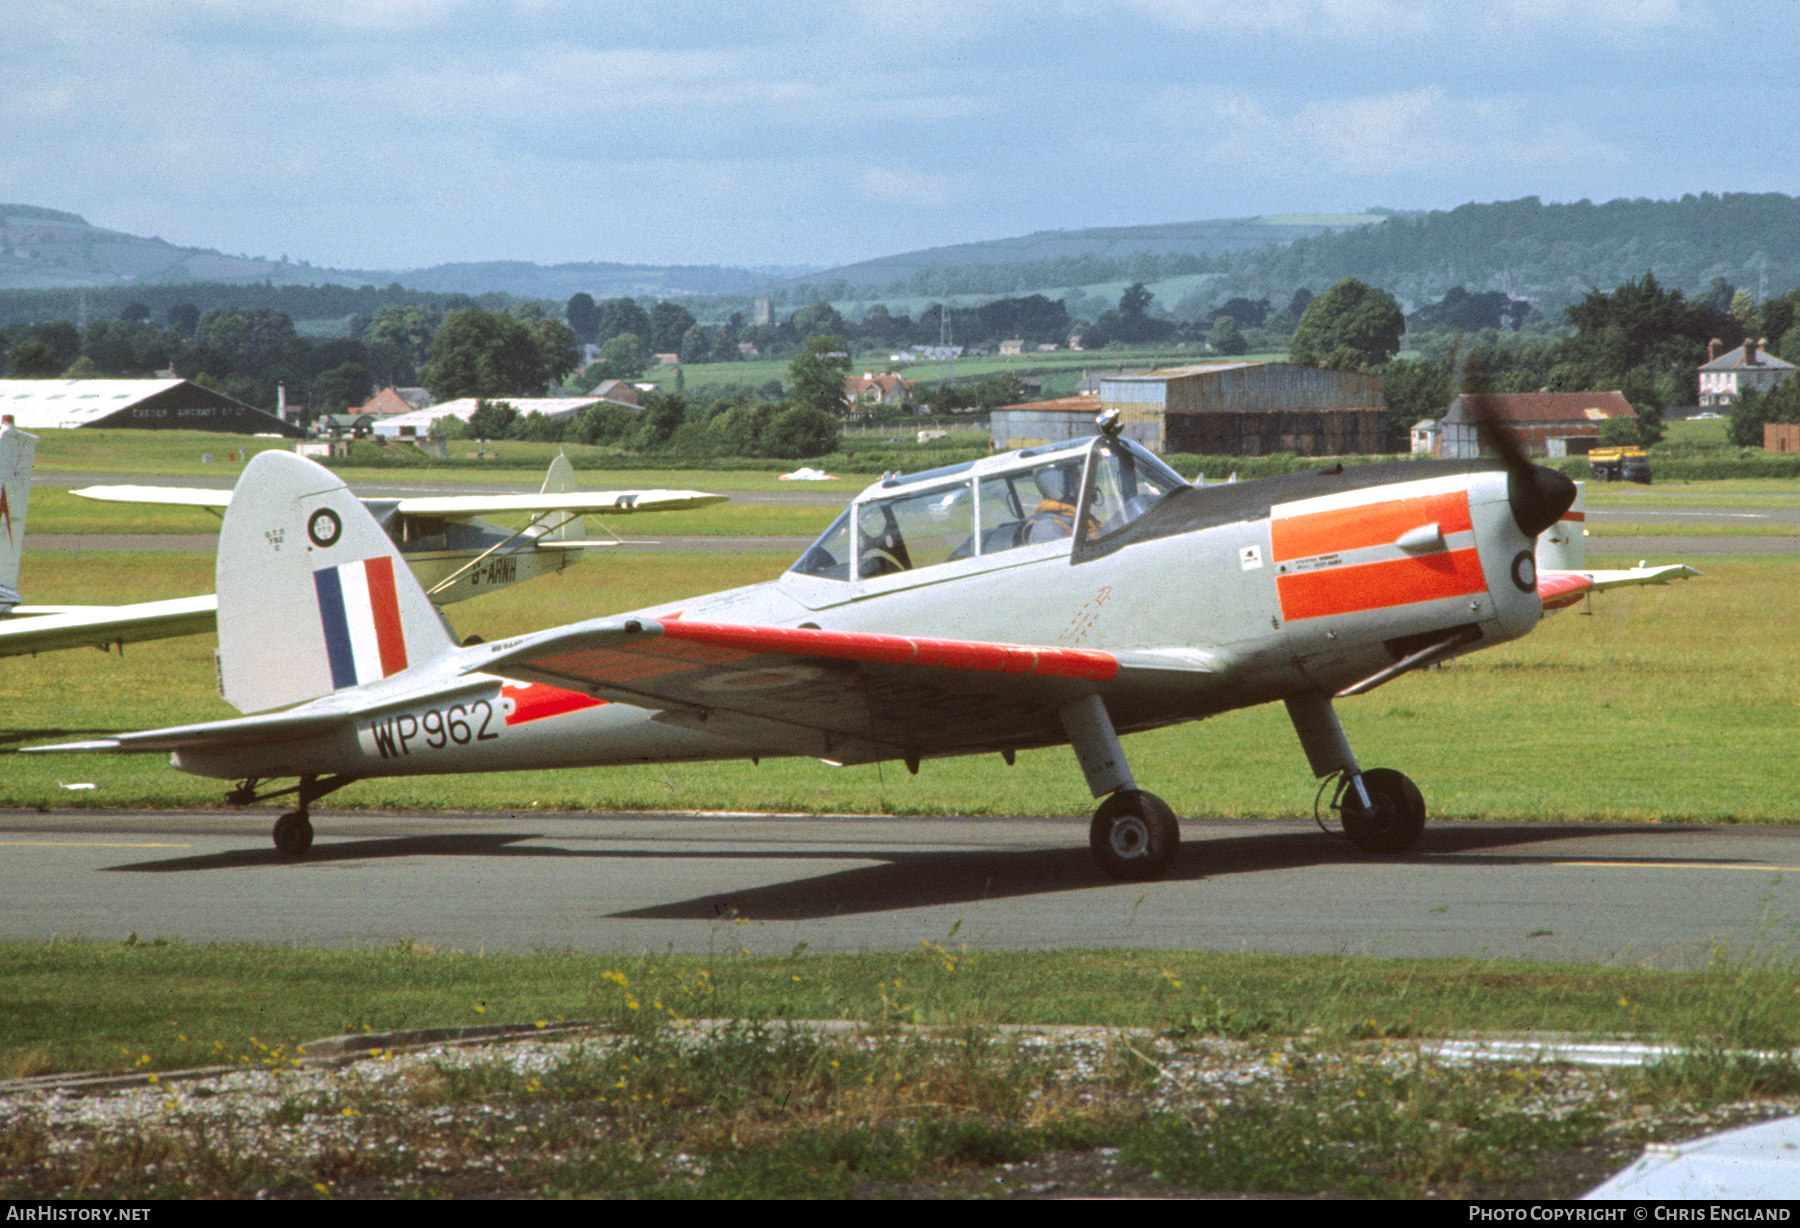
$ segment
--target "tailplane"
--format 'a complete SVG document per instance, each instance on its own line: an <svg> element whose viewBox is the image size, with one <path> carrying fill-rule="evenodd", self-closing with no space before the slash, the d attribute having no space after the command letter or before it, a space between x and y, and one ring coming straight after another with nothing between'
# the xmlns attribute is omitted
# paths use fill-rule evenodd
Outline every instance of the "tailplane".
<svg viewBox="0 0 1800 1228"><path fill-rule="evenodd" d="M23 549L25 528L37 437L18 429L9 415L0 420L0 614L9 611L21 601L18 584Z"/></svg>
<svg viewBox="0 0 1800 1228"><path fill-rule="evenodd" d="M438 656L455 643L390 539L341 479L323 467L290 453L267 451L255 456L241 476L221 525L216 572L220 678L222 697L242 712L253 712L319 698L341 689L374 682Z"/></svg>

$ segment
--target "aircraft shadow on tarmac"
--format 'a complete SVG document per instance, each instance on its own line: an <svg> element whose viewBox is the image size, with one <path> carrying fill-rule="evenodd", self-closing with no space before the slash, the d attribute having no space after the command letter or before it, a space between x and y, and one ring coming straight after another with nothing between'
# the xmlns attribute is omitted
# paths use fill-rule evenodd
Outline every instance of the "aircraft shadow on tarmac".
<svg viewBox="0 0 1800 1228"><path fill-rule="evenodd" d="M1116 882L1099 874L1085 847L1010 850L888 851L868 848L715 850L572 848L524 842L554 838L535 832L440 834L316 843L304 861L288 861L266 847L107 866L111 872L174 873L264 867L298 871L314 865L409 857L469 857L591 860L599 864L650 859L668 862L879 862L770 885L713 891L702 896L610 914L617 919L716 920L724 916L758 920L813 919L1111 887L1142 890L1145 885ZM1671 833L1668 826L1472 823L1428 828L1414 852L1402 857L1374 857L1358 853L1343 838L1320 831L1280 831L1189 840L1164 882L1198 881L1228 875L1332 865L1417 865L1421 870L1463 863L1487 866L1543 864L1545 855L1507 852L1510 847L1564 840ZM1626 856L1609 860L1655 865L1667 858ZM1686 864L1699 860L1688 849L1677 858ZM716 886L722 876L707 872Z"/></svg>

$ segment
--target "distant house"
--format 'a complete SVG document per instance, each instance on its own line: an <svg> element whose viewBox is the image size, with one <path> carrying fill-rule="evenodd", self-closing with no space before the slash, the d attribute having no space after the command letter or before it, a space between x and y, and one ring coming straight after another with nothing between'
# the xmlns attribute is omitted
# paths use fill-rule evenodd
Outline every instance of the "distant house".
<svg viewBox="0 0 1800 1228"><path fill-rule="evenodd" d="M1722 409L1730 405L1741 390L1752 389L1766 393L1793 374L1797 366L1766 353L1766 340L1749 339L1744 345L1725 353L1719 353L1720 343L1715 341L1709 347L1710 360L1699 368L1699 406L1704 409Z"/></svg>
<svg viewBox="0 0 1800 1228"><path fill-rule="evenodd" d="M847 377L844 382L845 397L853 404L868 406L895 406L905 404L914 382L892 372L877 375L871 372L865 372L860 376Z"/></svg>
<svg viewBox="0 0 1800 1228"><path fill-rule="evenodd" d="M1441 422L1436 455L1449 459L1473 459L1485 454L1477 425L1482 418L1507 425L1529 454L1541 456L1584 455L1597 444L1602 424L1613 419L1627 419L1635 424L1638 415L1620 391L1569 393L1465 394L1457 397Z"/></svg>
<svg viewBox="0 0 1800 1228"><path fill-rule="evenodd" d="M403 389L390 386L382 389L358 408L357 413L384 416L411 412L429 407L432 402L429 392L422 388L409 388Z"/></svg>
<svg viewBox="0 0 1800 1228"><path fill-rule="evenodd" d="M637 387L625 381L616 379L606 379L594 388L594 396L619 404L634 407L640 407L640 396Z"/></svg>

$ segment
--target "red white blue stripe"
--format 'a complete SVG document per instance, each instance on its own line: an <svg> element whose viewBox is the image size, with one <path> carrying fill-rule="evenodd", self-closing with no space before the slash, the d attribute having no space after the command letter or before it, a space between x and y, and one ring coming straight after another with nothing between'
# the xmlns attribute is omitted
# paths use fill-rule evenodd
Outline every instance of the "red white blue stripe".
<svg viewBox="0 0 1800 1228"><path fill-rule="evenodd" d="M383 556L315 570L314 579L334 690L375 681L407 668L407 656L391 557Z"/></svg>

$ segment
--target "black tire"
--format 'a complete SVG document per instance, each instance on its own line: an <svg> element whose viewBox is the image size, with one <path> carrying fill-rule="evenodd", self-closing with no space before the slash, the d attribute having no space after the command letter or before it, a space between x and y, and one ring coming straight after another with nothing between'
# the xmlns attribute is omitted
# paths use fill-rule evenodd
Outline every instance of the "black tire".
<svg viewBox="0 0 1800 1228"><path fill-rule="evenodd" d="M1090 850L1103 872L1122 881L1151 881L1165 876L1180 850L1179 824L1171 809L1156 795L1136 790L1120 790L1109 796L1096 811L1090 830Z"/></svg>
<svg viewBox="0 0 1800 1228"><path fill-rule="evenodd" d="M1363 783L1374 805L1373 811L1363 811L1357 801L1354 782L1347 787L1342 798L1340 815L1344 832L1357 847L1365 852L1379 854L1398 854L1410 850L1422 834L1427 815L1422 796L1414 783L1402 773L1389 769L1373 769L1362 774Z"/></svg>
<svg viewBox="0 0 1800 1228"><path fill-rule="evenodd" d="M300 858L308 852L313 842L313 830L307 815L299 811L286 813L278 819L273 828L273 838L276 849L281 856L289 858Z"/></svg>

